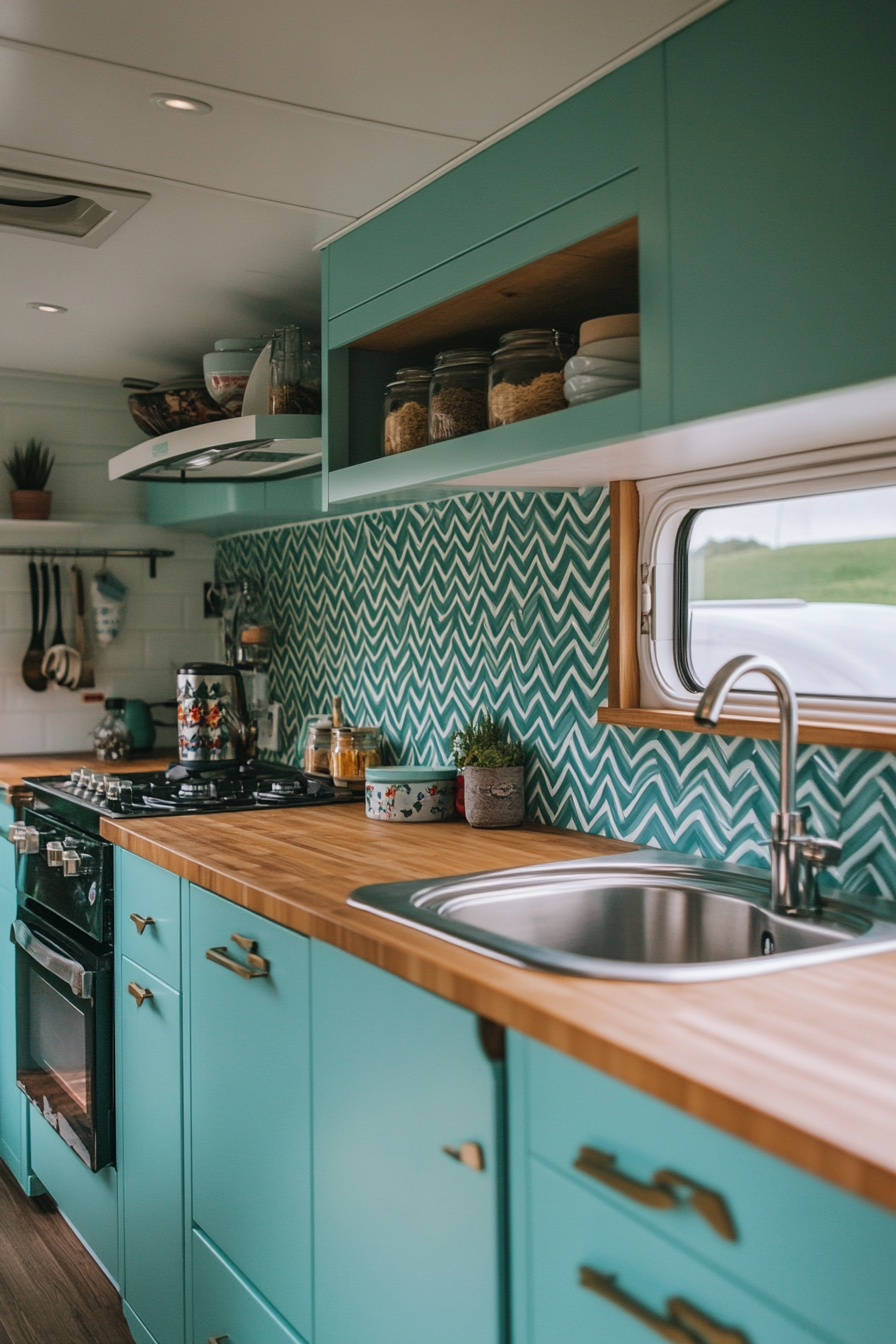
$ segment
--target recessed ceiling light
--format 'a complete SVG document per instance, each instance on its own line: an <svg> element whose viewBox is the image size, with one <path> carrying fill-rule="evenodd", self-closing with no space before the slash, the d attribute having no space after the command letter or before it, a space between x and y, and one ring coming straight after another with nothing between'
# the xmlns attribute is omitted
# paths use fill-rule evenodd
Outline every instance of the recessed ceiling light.
<svg viewBox="0 0 896 1344"><path fill-rule="evenodd" d="M204 101L180 95L160 93L152 95L151 101L160 106L172 110L196 114L204 114L209 113L213 110L212 105Z"/></svg>
<svg viewBox="0 0 896 1344"><path fill-rule="evenodd" d="M57 305L39 302L29 302L26 307L34 310L46 313L64 313L69 310L65 307Z"/></svg>

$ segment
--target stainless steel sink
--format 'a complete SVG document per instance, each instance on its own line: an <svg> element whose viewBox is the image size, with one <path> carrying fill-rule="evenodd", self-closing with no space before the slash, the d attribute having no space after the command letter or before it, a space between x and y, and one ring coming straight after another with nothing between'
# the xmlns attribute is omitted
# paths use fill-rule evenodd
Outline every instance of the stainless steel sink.
<svg viewBox="0 0 896 1344"><path fill-rule="evenodd" d="M896 902L842 896L824 896L818 913L798 918L772 912L769 873L761 869L648 849L636 852L464 876L437 882L408 882L367 886L353 892L348 903L412 925L501 960L581 976L667 982L705 981L753 975L896 948Z"/></svg>

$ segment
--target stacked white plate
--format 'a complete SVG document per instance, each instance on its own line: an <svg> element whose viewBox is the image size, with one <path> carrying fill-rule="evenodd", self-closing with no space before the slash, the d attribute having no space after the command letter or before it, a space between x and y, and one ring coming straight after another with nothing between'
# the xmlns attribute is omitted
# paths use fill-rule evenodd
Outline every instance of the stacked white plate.
<svg viewBox="0 0 896 1344"><path fill-rule="evenodd" d="M640 383L640 343L638 314L623 314L594 320L581 324L579 352L565 364L565 394L568 404L574 405L603 398L638 387Z"/></svg>

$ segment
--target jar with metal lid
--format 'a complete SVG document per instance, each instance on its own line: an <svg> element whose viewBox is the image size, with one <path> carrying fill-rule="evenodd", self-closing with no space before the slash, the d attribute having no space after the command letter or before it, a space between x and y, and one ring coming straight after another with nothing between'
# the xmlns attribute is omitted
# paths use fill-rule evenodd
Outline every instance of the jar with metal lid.
<svg viewBox="0 0 896 1344"><path fill-rule="evenodd" d="M305 720L302 757L302 768L307 774L328 776L330 771L329 760L333 723L332 716L310 716Z"/></svg>
<svg viewBox="0 0 896 1344"><path fill-rule="evenodd" d="M382 765L382 730L375 726L359 726L355 727L333 727L329 760L330 772L335 782L362 787L364 783L366 768Z"/></svg>
<svg viewBox="0 0 896 1344"><path fill-rule="evenodd" d="M490 369L488 399L489 427L496 427L524 420L565 408L564 381L564 365L574 351L575 341L569 334L547 329L522 329L504 334L501 338Z"/></svg>
<svg viewBox="0 0 896 1344"><path fill-rule="evenodd" d="M266 669L270 663L272 647L272 637L271 622L260 586L254 580L246 578L242 584L242 588L234 618L235 639L234 643L236 664L242 669Z"/></svg>
<svg viewBox="0 0 896 1344"><path fill-rule="evenodd" d="M387 455L408 451L424 445L428 442L428 413L430 370L423 368L404 368L397 371L395 380L387 385L384 409L384 450Z"/></svg>
<svg viewBox="0 0 896 1344"><path fill-rule="evenodd" d="M123 717L126 705L125 698L109 698L105 700L105 715L95 729L93 735L96 758L101 761L124 761L130 759L133 749L133 741L131 733Z"/></svg>
<svg viewBox="0 0 896 1344"><path fill-rule="evenodd" d="M491 362L491 353L477 349L460 349L442 352L437 355L429 388L429 441L436 442L447 440L488 429L488 372Z"/></svg>

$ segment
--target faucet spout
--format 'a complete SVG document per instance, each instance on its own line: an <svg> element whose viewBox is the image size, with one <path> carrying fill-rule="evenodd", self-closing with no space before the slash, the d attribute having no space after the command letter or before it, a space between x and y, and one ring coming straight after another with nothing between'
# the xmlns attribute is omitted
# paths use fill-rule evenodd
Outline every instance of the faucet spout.
<svg viewBox="0 0 896 1344"><path fill-rule="evenodd" d="M784 816L795 813L796 777L796 759L798 732L798 714L796 696L786 671L774 661L760 656L747 654L735 657L719 668L708 684L695 714L695 721L703 726L716 727L730 691L741 678L751 673L763 673L771 682L778 696L780 721L780 794L779 811Z"/></svg>
<svg viewBox="0 0 896 1344"><path fill-rule="evenodd" d="M818 909L817 868L838 863L842 848L837 841L806 835L803 815L795 808L798 717L796 697L786 671L773 660L750 654L733 658L715 673L705 690L695 714L695 721L702 726L716 727L730 691L741 678L751 673L761 673L771 681L778 697L780 720L780 791L779 812L773 816L770 844L772 906L787 915L811 915Z"/></svg>

